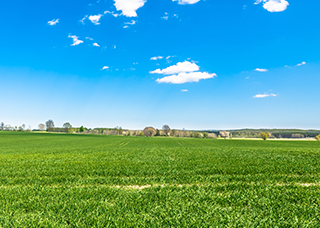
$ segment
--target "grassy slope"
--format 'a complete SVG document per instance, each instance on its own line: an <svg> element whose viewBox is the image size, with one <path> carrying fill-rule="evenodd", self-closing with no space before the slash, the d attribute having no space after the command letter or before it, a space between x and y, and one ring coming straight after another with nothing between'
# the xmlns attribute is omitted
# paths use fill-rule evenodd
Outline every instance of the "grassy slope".
<svg viewBox="0 0 320 228"><path fill-rule="evenodd" d="M154 227L165 226L196 226L200 227L211 226L272 226L277 226L320 227L320 142L289 141L265 141L162 138L127 137L83 135L16 133L0 132L0 227L25 226L80 227L89 226L93 227L136 226Z"/></svg>

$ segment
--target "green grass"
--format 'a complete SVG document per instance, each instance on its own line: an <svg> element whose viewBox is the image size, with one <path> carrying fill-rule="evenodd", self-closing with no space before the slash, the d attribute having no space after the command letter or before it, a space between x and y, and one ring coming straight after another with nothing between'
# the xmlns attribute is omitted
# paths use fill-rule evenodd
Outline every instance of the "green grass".
<svg viewBox="0 0 320 228"><path fill-rule="evenodd" d="M0 227L320 227L320 143L315 141L272 141L195 139L179 138L157 138L60 134L0 132Z"/></svg>

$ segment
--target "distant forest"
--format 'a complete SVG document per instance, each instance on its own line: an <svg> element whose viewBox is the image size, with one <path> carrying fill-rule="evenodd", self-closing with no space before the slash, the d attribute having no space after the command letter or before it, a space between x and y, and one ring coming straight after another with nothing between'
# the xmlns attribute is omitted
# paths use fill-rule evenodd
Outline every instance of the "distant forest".
<svg viewBox="0 0 320 228"><path fill-rule="evenodd" d="M228 130L232 135L233 138L259 138L261 137L260 133L263 132L269 132L271 135L270 139L271 138L313 138L320 134L320 130L311 130L291 129L242 129L238 130ZM219 134L220 130L206 130L206 132L210 133Z"/></svg>

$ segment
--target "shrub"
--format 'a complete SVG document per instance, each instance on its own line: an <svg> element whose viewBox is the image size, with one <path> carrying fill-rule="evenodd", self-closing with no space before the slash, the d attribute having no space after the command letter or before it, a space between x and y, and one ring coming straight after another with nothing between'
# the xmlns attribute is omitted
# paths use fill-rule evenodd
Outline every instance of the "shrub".
<svg viewBox="0 0 320 228"><path fill-rule="evenodd" d="M208 138L208 133L206 132L203 133L204 138Z"/></svg>
<svg viewBox="0 0 320 228"><path fill-rule="evenodd" d="M142 132L138 135L140 136L144 136L144 133Z"/></svg>
<svg viewBox="0 0 320 228"><path fill-rule="evenodd" d="M320 141L320 133L317 137L316 135L316 140Z"/></svg>
<svg viewBox="0 0 320 228"><path fill-rule="evenodd" d="M265 140L266 140L272 135L268 132L261 132L260 134L262 139Z"/></svg>

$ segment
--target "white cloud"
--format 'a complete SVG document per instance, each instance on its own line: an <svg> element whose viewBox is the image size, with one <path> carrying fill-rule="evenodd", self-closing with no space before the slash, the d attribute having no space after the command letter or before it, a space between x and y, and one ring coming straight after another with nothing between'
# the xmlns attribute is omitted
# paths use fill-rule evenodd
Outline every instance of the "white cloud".
<svg viewBox="0 0 320 228"><path fill-rule="evenodd" d="M93 40L93 38L87 37L86 38L86 39L91 40Z"/></svg>
<svg viewBox="0 0 320 228"><path fill-rule="evenodd" d="M208 79L217 76L216 74L210 74L206 72L193 72L187 73L183 72L176 75L167 76L156 80L159 83L166 83L177 84L181 84L189 82L197 82L202 79Z"/></svg>
<svg viewBox="0 0 320 228"><path fill-rule="evenodd" d="M169 67L161 70L159 69L154 70L156 71L152 71L149 73L156 74L166 74L164 75L172 74L176 74L190 72L198 71L199 70L199 66L197 64L186 61L184 62L180 62L175 65Z"/></svg>
<svg viewBox="0 0 320 228"><path fill-rule="evenodd" d="M124 28L128 28L130 26L126 25L124 26L122 27Z"/></svg>
<svg viewBox="0 0 320 228"><path fill-rule="evenodd" d="M78 37L74 35L69 35L68 37L73 39L73 44L71 44L71 46L75 46L80 44L84 42L83 41L78 39L80 37Z"/></svg>
<svg viewBox="0 0 320 228"><path fill-rule="evenodd" d="M253 4L261 4L259 3L263 2L263 8L269 11L270 12L281 12L287 9L288 4L289 5L288 1L284 0L258 0Z"/></svg>
<svg viewBox="0 0 320 228"><path fill-rule="evenodd" d="M267 69L256 68L255 71L262 72L267 72L269 70Z"/></svg>
<svg viewBox="0 0 320 228"><path fill-rule="evenodd" d="M84 22L88 17L88 15L87 15L79 21L83 24L86 24Z"/></svg>
<svg viewBox="0 0 320 228"><path fill-rule="evenodd" d="M97 43L93 43L93 46L99 47L101 46Z"/></svg>
<svg viewBox="0 0 320 228"><path fill-rule="evenodd" d="M188 90L187 89L183 89L180 91L184 92L188 92Z"/></svg>
<svg viewBox="0 0 320 228"><path fill-rule="evenodd" d="M118 17L120 15L116 13L115 13L112 11L113 12L107 11L105 11L104 14L110 14L115 17Z"/></svg>
<svg viewBox="0 0 320 228"><path fill-rule="evenodd" d="M151 60L154 60L163 59L163 56L159 56L155 57L152 57Z"/></svg>
<svg viewBox="0 0 320 228"><path fill-rule="evenodd" d="M164 83L181 84L189 82L197 82L202 79L208 79L217 76L216 74L212 74L205 72L199 72L199 67L196 63L192 62L184 61L186 62L180 62L175 65L166 68L161 70L159 69L149 72L152 74L157 74L170 75L156 80L159 83Z"/></svg>
<svg viewBox="0 0 320 228"><path fill-rule="evenodd" d="M104 70L109 69L109 66L105 66L101 69Z"/></svg>
<svg viewBox="0 0 320 228"><path fill-rule="evenodd" d="M276 97L277 95L272 93L270 94L258 94L252 97L255 98L259 98L272 97Z"/></svg>
<svg viewBox="0 0 320 228"><path fill-rule="evenodd" d="M135 23L137 22L133 20L130 22L124 22L124 24L131 25L137 24Z"/></svg>
<svg viewBox="0 0 320 228"><path fill-rule="evenodd" d="M48 21L48 24L52 26L57 25L55 24L59 23L59 19L53 19L52 21Z"/></svg>
<svg viewBox="0 0 320 228"><path fill-rule="evenodd" d="M306 64L306 62L303 62L296 65L297 66L301 66Z"/></svg>
<svg viewBox="0 0 320 228"><path fill-rule="evenodd" d="M99 21L103 15L101 14L97 15L93 15L89 16L89 19L93 24L98 25L100 24Z"/></svg>
<svg viewBox="0 0 320 228"><path fill-rule="evenodd" d="M181 5L188 4L194 4L200 1L201 0L172 0L174 1L178 1L178 4L183 4Z"/></svg>
<svg viewBox="0 0 320 228"><path fill-rule="evenodd" d="M131 17L137 17L137 15L136 11L140 8L145 5L146 0L114 0L115 2L115 6L118 11L122 11L122 13L124 16Z"/></svg>

